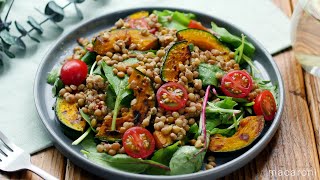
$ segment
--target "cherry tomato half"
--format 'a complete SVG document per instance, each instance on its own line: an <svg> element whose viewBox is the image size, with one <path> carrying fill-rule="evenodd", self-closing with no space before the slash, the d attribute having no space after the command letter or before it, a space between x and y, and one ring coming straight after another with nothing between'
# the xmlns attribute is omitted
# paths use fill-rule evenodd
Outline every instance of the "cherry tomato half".
<svg viewBox="0 0 320 180"><path fill-rule="evenodd" d="M189 23L188 28L191 28L203 30L207 31L207 28L203 26L200 22L193 20L192 19Z"/></svg>
<svg viewBox="0 0 320 180"><path fill-rule="evenodd" d="M265 120L269 121L274 119L274 118L276 111L276 103L274 98L272 94L269 90L264 90L256 97L254 101L255 103L253 106L254 111L256 115L263 115Z"/></svg>
<svg viewBox="0 0 320 180"><path fill-rule="evenodd" d="M155 146L155 141L152 134L146 129L141 127L134 127L130 128L126 131L125 132L122 139L123 146L126 153L130 156L134 158L146 158L154 152Z"/></svg>
<svg viewBox="0 0 320 180"><path fill-rule="evenodd" d="M68 60L62 67L60 72L60 76L62 81L65 85L79 85L83 82L85 81L88 71L88 69L87 64L80 60Z"/></svg>
<svg viewBox="0 0 320 180"><path fill-rule="evenodd" d="M166 110L173 111L178 110L182 108L186 105L186 101L188 100L188 94L186 88L181 85L181 84L174 82L169 82L165 84L164 84L158 89L157 94L157 99L159 106L165 109Z"/></svg>
<svg viewBox="0 0 320 180"><path fill-rule="evenodd" d="M250 75L246 72L241 70L234 70L224 75L221 81L221 89L225 95L237 98L241 98L245 97L251 92L252 88L252 79Z"/></svg>

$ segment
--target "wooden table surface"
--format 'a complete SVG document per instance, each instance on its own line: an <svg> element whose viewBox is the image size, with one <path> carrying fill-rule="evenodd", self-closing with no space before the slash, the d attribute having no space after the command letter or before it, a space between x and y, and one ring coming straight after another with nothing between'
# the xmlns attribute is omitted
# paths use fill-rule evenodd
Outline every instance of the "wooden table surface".
<svg viewBox="0 0 320 180"><path fill-rule="evenodd" d="M292 49L288 49L277 54L273 57L279 68L284 81L286 100L280 126L276 134L266 148L253 160L248 164L242 168L223 178L224 179L320 179L320 168L319 164L320 148L320 79L310 75L303 71L301 67L294 58ZM97 179L97 177L78 167L61 154L56 148L52 147L38 153L32 156L32 163L61 179ZM8 173L1 172L0 179L41 179L36 175L27 171ZM297 0L272 0L290 19Z"/></svg>

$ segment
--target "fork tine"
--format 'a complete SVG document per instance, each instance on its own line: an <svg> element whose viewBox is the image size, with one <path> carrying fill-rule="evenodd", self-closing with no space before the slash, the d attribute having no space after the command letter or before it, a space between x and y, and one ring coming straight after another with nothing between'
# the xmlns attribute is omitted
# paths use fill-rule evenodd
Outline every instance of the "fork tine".
<svg viewBox="0 0 320 180"><path fill-rule="evenodd" d="M0 143L0 149L4 154L8 156L12 151L4 144L1 142Z"/></svg>
<svg viewBox="0 0 320 180"><path fill-rule="evenodd" d="M8 146L13 152L14 148L17 148L17 146L10 141L0 130L0 138L4 144Z"/></svg>

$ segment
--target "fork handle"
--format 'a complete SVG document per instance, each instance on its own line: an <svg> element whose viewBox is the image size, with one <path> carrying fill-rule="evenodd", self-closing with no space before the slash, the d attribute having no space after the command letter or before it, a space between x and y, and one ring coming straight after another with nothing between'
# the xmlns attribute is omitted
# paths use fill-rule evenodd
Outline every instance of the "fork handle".
<svg viewBox="0 0 320 180"><path fill-rule="evenodd" d="M59 179L51 175L45 171L36 166L31 164L28 169L32 171L41 177L46 180L57 180Z"/></svg>

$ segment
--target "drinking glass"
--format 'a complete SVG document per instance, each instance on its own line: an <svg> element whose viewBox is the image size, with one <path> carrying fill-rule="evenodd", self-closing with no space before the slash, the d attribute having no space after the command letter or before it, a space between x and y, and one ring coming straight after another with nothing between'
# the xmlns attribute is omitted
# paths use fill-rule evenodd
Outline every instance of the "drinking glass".
<svg viewBox="0 0 320 180"><path fill-rule="evenodd" d="M298 61L302 66L304 70L316 76L320 77L320 0L299 0L296 5L292 18L291 31L292 43L295 56Z"/></svg>

